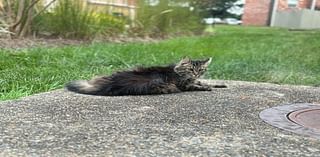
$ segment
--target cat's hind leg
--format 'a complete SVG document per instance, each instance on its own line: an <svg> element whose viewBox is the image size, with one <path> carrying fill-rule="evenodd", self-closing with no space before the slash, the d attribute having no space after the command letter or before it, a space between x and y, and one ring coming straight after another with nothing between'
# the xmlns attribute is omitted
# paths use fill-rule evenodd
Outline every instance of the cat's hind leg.
<svg viewBox="0 0 320 157"><path fill-rule="evenodd" d="M160 80L161 81L157 80L154 80L150 85L150 94L163 94L178 93L182 91L174 84L170 83L166 83Z"/></svg>

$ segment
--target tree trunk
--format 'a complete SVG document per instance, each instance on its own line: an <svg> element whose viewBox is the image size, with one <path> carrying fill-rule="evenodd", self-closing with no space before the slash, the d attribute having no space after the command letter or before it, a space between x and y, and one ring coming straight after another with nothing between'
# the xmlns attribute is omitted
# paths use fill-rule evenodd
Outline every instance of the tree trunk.
<svg viewBox="0 0 320 157"><path fill-rule="evenodd" d="M23 17L23 12L24 14L26 0L20 0L18 7L17 15L16 18L15 23L11 29L14 30L12 31L18 35L20 33L22 20L24 19L22 19Z"/></svg>
<svg viewBox="0 0 320 157"><path fill-rule="evenodd" d="M0 10L1 12L4 11L4 5L3 1L0 0Z"/></svg>
<svg viewBox="0 0 320 157"><path fill-rule="evenodd" d="M20 34L19 32L19 37L21 38L27 36L29 34L31 27L33 14L34 8L32 8L28 10L26 19L25 20L25 21L22 26L21 29Z"/></svg>
<svg viewBox="0 0 320 157"><path fill-rule="evenodd" d="M6 3L3 5L7 7L3 7L3 11L7 12L7 16L6 14L7 18L6 16L7 23L12 24L10 23L14 22L13 17L14 17L12 9L12 3L11 5L10 0L7 0L3 3Z"/></svg>
<svg viewBox="0 0 320 157"><path fill-rule="evenodd" d="M25 0L19 0L18 7L18 9L14 24L11 25L9 29L9 30L15 34L14 36L17 37L25 37L30 31L31 26L33 18L35 17L33 16L34 10L34 6L41 0L34 0L28 1L30 3L26 3L27 1Z"/></svg>

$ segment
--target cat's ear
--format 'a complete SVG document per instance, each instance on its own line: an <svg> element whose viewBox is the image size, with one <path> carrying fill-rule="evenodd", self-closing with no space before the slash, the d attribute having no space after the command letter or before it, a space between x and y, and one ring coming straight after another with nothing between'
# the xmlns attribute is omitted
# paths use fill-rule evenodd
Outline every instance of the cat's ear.
<svg viewBox="0 0 320 157"><path fill-rule="evenodd" d="M204 65L204 67L208 67L212 60L211 56L210 58L209 58L205 60L204 61L203 67Z"/></svg>
<svg viewBox="0 0 320 157"><path fill-rule="evenodd" d="M190 63L192 61L187 57L185 57L181 60L180 61L177 65L182 65Z"/></svg>

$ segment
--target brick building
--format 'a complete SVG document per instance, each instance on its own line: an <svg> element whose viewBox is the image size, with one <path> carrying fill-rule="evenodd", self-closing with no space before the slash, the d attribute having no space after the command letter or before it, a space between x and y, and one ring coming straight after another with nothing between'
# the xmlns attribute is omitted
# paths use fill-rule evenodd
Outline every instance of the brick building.
<svg viewBox="0 0 320 157"><path fill-rule="evenodd" d="M268 26L270 23L272 12L274 6L275 0L246 0L245 2L244 9L244 13L242 17L243 25L266 26ZM278 11L288 10L297 9L302 9L311 8L313 0L277 0L278 4L279 5L275 6ZM319 9L320 7L320 0L316 0L315 7Z"/></svg>

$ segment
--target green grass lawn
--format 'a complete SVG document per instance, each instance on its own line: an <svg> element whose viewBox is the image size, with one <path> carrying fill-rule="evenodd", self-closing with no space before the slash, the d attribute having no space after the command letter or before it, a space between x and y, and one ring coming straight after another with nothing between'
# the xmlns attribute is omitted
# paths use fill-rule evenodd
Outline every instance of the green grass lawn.
<svg viewBox="0 0 320 157"><path fill-rule="evenodd" d="M320 31L289 31L285 29L278 29L250 27L234 27L220 26L215 28L215 34L211 36L199 37L182 37L163 41L156 43L101 44L94 44L86 46L71 46L56 48L37 48L18 50L0 50L0 100L4 100L13 99L37 93L51 90L63 87L66 82L77 79L87 79L93 76L98 75L110 74L114 71L133 67L137 65L161 65L175 62L184 56L188 56L195 58L213 57L214 61L210 66L206 77L213 79L241 80L263 82L268 82L284 84L315 85L320 85Z"/></svg>

